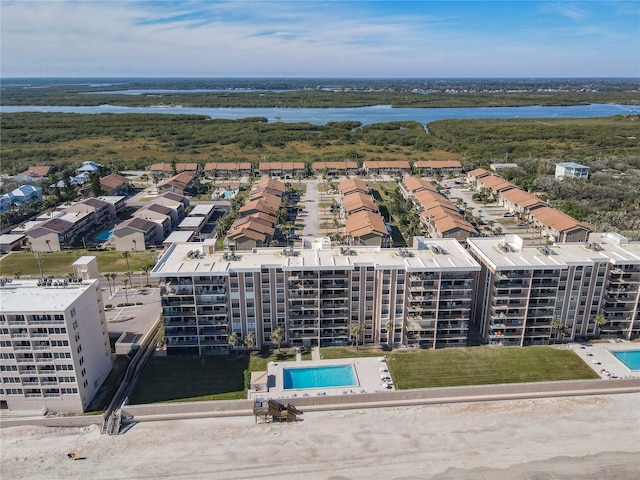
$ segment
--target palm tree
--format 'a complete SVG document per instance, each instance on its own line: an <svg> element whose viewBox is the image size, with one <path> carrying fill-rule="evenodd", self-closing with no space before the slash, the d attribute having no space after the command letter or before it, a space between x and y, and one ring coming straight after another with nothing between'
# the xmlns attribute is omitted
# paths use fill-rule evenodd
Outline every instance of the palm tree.
<svg viewBox="0 0 640 480"><path fill-rule="evenodd" d="M255 348L256 344L256 336L254 332L250 332L244 339L244 343L247 349L252 350Z"/></svg>
<svg viewBox="0 0 640 480"><path fill-rule="evenodd" d="M20 279L20 278L22 274L22 272L20 271L16 271L15 273L14 271L14 275L13 273L15 279Z"/></svg>
<svg viewBox="0 0 640 480"><path fill-rule="evenodd" d="M152 265L144 265L141 269L146 275L146 284L145 286L149 287L149 273L153 267Z"/></svg>
<svg viewBox="0 0 640 480"><path fill-rule="evenodd" d="M48 247L50 253L51 252L52 252L51 246L50 244L51 240L50 239L46 239L45 241Z"/></svg>
<svg viewBox="0 0 640 480"><path fill-rule="evenodd" d="M566 334L567 335L571 333L568 327L563 324L560 320L554 320L550 322L550 324L551 328L556 331L558 335L560 335L562 342Z"/></svg>
<svg viewBox="0 0 640 480"><path fill-rule="evenodd" d="M110 292L110 297L112 294L112 288L110 278L110 274L108 273L104 274L104 275L107 280Z"/></svg>
<svg viewBox="0 0 640 480"><path fill-rule="evenodd" d="M351 336L352 340L352 346L355 344L357 350L358 344L358 334L360 330L360 324L356 323L351 323L349 326L349 332Z"/></svg>
<svg viewBox="0 0 640 480"><path fill-rule="evenodd" d="M123 257L125 258L127 266L127 270L130 270L129 261L129 252L127 251L123 251L122 254Z"/></svg>
<svg viewBox="0 0 640 480"><path fill-rule="evenodd" d="M124 303L128 304L128 296L127 285L129 281L130 280L126 278L122 280L122 281L124 285L125 296L126 302Z"/></svg>
<svg viewBox="0 0 640 480"><path fill-rule="evenodd" d="M385 324L385 328L387 332L387 343L389 347L390 348L391 348L393 343L394 337L394 321L390 318Z"/></svg>
<svg viewBox="0 0 640 480"><path fill-rule="evenodd" d="M607 323L607 320L604 314L605 313L600 312L592 318L592 319L597 327L599 328L603 326Z"/></svg>
<svg viewBox="0 0 640 480"><path fill-rule="evenodd" d="M131 278L132 272L130 271L128 271L124 274L126 274L128 278L128 282L129 282L132 288L133 288L133 283Z"/></svg>
<svg viewBox="0 0 640 480"><path fill-rule="evenodd" d="M237 334L238 333L234 332L229 335L228 339L228 343L236 353L237 355L237 347L239 343L239 339Z"/></svg>
<svg viewBox="0 0 640 480"><path fill-rule="evenodd" d="M118 275L114 273L105 274L107 275L111 280L113 284L113 288L115 291L115 279L117 276Z"/></svg>
<svg viewBox="0 0 640 480"><path fill-rule="evenodd" d="M283 340L285 332L284 328L281 324L280 326L276 327L271 334L271 341L274 343L278 344L278 352L280 352L281 344Z"/></svg>

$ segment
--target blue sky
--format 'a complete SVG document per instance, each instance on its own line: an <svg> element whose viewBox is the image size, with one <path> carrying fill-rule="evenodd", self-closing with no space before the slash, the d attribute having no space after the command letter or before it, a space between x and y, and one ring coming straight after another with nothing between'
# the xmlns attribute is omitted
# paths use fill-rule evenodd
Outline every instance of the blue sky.
<svg viewBox="0 0 640 480"><path fill-rule="evenodd" d="M95 1L1 0L0 73L3 77L88 76L268 77L640 77L640 1L385 1L381 0L329 1L138 1L127 0Z"/></svg>

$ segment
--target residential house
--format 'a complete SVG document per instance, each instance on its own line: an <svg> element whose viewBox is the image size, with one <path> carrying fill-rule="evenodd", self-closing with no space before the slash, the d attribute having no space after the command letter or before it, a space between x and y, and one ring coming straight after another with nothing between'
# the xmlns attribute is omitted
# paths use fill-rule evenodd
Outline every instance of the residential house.
<svg viewBox="0 0 640 480"><path fill-rule="evenodd" d="M325 174L329 177L352 176L357 175L359 172L358 163L354 161L321 161L312 163L312 169L316 175Z"/></svg>
<svg viewBox="0 0 640 480"><path fill-rule="evenodd" d="M130 184L129 180L125 177L116 173L112 173L100 179L101 193L105 195L112 196L126 196L128 193L130 188Z"/></svg>
<svg viewBox="0 0 640 480"><path fill-rule="evenodd" d="M113 230L113 238L116 250L121 251L143 251L150 246L160 244L164 238L161 224L141 218L134 217L115 226Z"/></svg>
<svg viewBox="0 0 640 480"><path fill-rule="evenodd" d="M35 181L41 180L50 175L53 171L53 167L48 165L39 165L35 166L30 166L24 171L20 174L28 177Z"/></svg>
<svg viewBox="0 0 640 480"><path fill-rule="evenodd" d="M209 178L227 178L250 177L252 173L252 164L248 162L210 162L205 165L204 169L205 175Z"/></svg>
<svg viewBox="0 0 640 480"><path fill-rule="evenodd" d="M159 205L146 205L147 208L143 207L133 212L132 217L147 220L158 224L162 230L162 239L166 238L173 230L174 226L172 220L171 213L175 213L170 208Z"/></svg>
<svg viewBox="0 0 640 480"><path fill-rule="evenodd" d="M534 228L540 229L541 233L548 237L550 241L559 243L572 242L586 242L589 234L592 230L588 225L580 222L570 216L548 206L535 209L530 212L530 218L533 222Z"/></svg>
<svg viewBox="0 0 640 480"><path fill-rule="evenodd" d="M352 193L344 197L343 200L344 208L347 215L351 215L352 214L360 211L365 210L375 213L379 213L379 209L371 196L358 192Z"/></svg>
<svg viewBox="0 0 640 480"><path fill-rule="evenodd" d="M555 173L555 179L573 178L584 179L588 179L590 170L589 166L582 165L575 162L563 162L556 164Z"/></svg>
<svg viewBox="0 0 640 480"><path fill-rule="evenodd" d="M363 170L370 175L411 175L411 164L407 161L367 161L363 163Z"/></svg>
<svg viewBox="0 0 640 480"><path fill-rule="evenodd" d="M182 172L158 184L157 188L159 193L168 193L166 192L176 193L181 195L192 192L197 182L197 178L195 174L188 172Z"/></svg>
<svg viewBox="0 0 640 480"><path fill-rule="evenodd" d="M462 173L462 165L460 161L454 160L429 160L427 161L418 161L413 164L415 168L419 169L421 176L447 175L453 175Z"/></svg>
<svg viewBox="0 0 640 480"><path fill-rule="evenodd" d="M302 162L261 162L258 167L260 172L263 176L273 176L295 178L304 176L305 170L305 164Z"/></svg>
<svg viewBox="0 0 640 480"><path fill-rule="evenodd" d="M339 183L338 188L344 197L352 193L360 193L369 195L370 191L367 185L363 180L356 178L349 178Z"/></svg>
<svg viewBox="0 0 640 480"><path fill-rule="evenodd" d="M481 168L478 168L467 172L467 182L471 187L475 187L478 179L491 175L491 172Z"/></svg>
<svg viewBox="0 0 640 480"><path fill-rule="evenodd" d="M42 187L31 185L23 185L11 191L0 196L0 213L8 212L14 209L24 208L26 206L36 201L42 201Z"/></svg>
<svg viewBox="0 0 640 480"><path fill-rule="evenodd" d="M386 247L391 246L391 240L389 232L380 214L375 213L367 210L362 210L348 216L346 222L346 233L352 240L354 245L364 245Z"/></svg>
<svg viewBox="0 0 640 480"><path fill-rule="evenodd" d="M504 191L500 194L499 201L501 204L511 212L521 215L527 218L530 212L535 209L547 206L547 204L534 195L516 188L515 188Z"/></svg>

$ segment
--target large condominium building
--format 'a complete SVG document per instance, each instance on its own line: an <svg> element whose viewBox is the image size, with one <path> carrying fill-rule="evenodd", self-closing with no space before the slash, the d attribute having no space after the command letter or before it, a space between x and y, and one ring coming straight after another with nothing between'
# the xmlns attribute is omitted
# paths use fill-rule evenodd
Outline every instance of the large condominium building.
<svg viewBox="0 0 640 480"><path fill-rule="evenodd" d="M46 410L68 413L83 413L108 375L112 367L109 342L99 282L95 280L83 280L79 279L54 281L14 280L0 279L0 402L3 408L14 410Z"/></svg>
<svg viewBox="0 0 640 480"><path fill-rule="evenodd" d="M257 349L271 342L271 333L280 325L285 329L285 342L291 345L346 345L356 337L361 344L400 344L432 348L466 345L474 282L480 267L457 241L445 239L427 240L417 236L414 249L382 249L378 247L332 247L321 241L304 242L312 248L296 249L255 249L249 252L215 252L209 244L188 243L172 245L154 268L152 275L161 278L164 322L168 354L206 354L228 352L231 332L241 339L255 333Z"/></svg>
<svg viewBox="0 0 640 480"><path fill-rule="evenodd" d="M482 268L474 301L473 317L485 339L490 343L512 345L548 344L551 339L602 336L631 339L640 336L640 243L627 241L624 237L614 234L592 234L588 242L556 244L552 246L524 246L521 238L516 235L488 238L474 238L468 240L470 252L480 263ZM602 312L607 322L599 327L593 319ZM550 325L557 320L566 328L563 333Z"/></svg>

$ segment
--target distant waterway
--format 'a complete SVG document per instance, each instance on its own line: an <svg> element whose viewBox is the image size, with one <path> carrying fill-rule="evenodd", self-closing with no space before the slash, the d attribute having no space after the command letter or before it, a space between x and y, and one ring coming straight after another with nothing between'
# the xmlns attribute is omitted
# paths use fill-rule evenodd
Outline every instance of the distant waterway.
<svg viewBox="0 0 640 480"><path fill-rule="evenodd" d="M622 114L640 113L634 105L593 104L576 106L544 106L445 108L392 108L388 106L379 106L344 108L203 108L157 106L155 107L131 107L107 105L87 107L61 106L0 106L0 113L29 112L51 112L93 114L110 113L123 114L127 113L182 114L204 115L216 119L240 119L250 117L265 117L270 122L284 122L291 123L306 122L318 125L323 125L329 122L350 121L359 121L364 125L397 121L416 121L424 125L437 120L452 119L478 119L482 118L495 119L530 118L575 118L604 117Z"/></svg>

